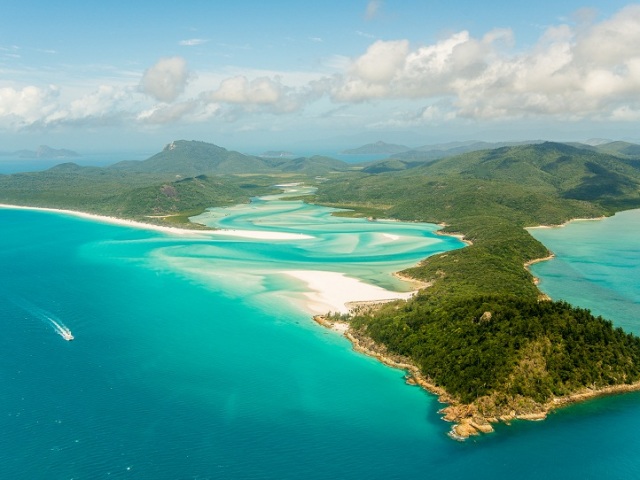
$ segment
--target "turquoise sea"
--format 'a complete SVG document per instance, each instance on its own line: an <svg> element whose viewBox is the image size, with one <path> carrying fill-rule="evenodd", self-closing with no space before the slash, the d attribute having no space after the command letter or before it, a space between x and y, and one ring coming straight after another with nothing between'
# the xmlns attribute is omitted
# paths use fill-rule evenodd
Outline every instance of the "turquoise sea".
<svg viewBox="0 0 640 480"><path fill-rule="evenodd" d="M368 283L397 291L408 288L389 274L435 252L463 247L457 239L434 235L435 225L330 218L330 210L269 197L235 208L208 212L197 220L227 228L303 234L311 238L264 240L227 236L180 236L96 222L57 213L0 208L0 387L0 479L222 479L589 478L640 478L637 431L640 427L640 394L604 398L558 411L543 422L515 422L481 438L456 443L447 436L450 426L439 418L437 398L403 382L403 373L354 352L344 338L315 324L310 318L306 285L283 273L289 269L346 272ZM75 341L64 341L51 320L72 330ZM631 246L640 232L637 224L635 231L617 233ZM586 233L571 242L585 242Z"/></svg>

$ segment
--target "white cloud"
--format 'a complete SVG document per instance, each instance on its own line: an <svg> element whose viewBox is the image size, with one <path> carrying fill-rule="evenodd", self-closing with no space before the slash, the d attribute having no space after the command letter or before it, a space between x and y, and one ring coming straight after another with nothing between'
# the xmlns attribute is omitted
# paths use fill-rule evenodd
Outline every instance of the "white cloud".
<svg viewBox="0 0 640 480"><path fill-rule="evenodd" d="M371 34L364 32L358 30L358 31L355 32L356 34L357 35L365 38L372 39L376 37L372 34Z"/></svg>
<svg viewBox="0 0 640 480"><path fill-rule="evenodd" d="M172 57L161 59L144 73L141 82L141 90L145 93L160 101L167 102L172 102L183 92L189 80L190 75L187 66L186 60L181 57Z"/></svg>
<svg viewBox="0 0 640 480"><path fill-rule="evenodd" d="M7 79L0 91L0 127L9 129L86 124L99 125L128 121L148 125L188 124L209 121L261 124L260 115L291 114L290 123L321 118L321 112L345 106L367 112L352 120L351 125L401 126L434 125L455 120L536 118L540 119L638 121L640 113L640 5L633 5L604 20L593 24L592 16L580 13L581 21L574 25L558 25L546 28L535 45L523 50L515 48L515 34L507 29L496 29L478 37L464 31L454 33L429 44L413 45L406 39L372 42L362 54L353 58L337 55L323 59L316 71L283 71L251 69L228 66L222 69L203 70L192 76L183 57L163 58L144 72L107 69L99 65L77 67L74 79L63 70L22 71L5 69L0 72ZM0 47L0 55L18 53L17 47ZM200 38L181 41L184 46L196 45ZM378 12L381 2L369 2L372 11Z"/></svg>
<svg viewBox="0 0 640 480"><path fill-rule="evenodd" d="M18 128L28 126L41 121L56 111L58 104L59 89L52 85L43 88L32 86L28 86L21 89L17 89L10 87L0 88L0 124L6 127L13 128Z"/></svg>
<svg viewBox="0 0 640 480"><path fill-rule="evenodd" d="M640 110L640 26L640 5L625 8L609 19L597 24L574 27L563 25L548 28L535 46L526 51L510 53L515 37L509 29L493 30L481 38L474 38L467 31L458 32L433 44L411 48L406 40L376 41L362 56L352 59L344 74L334 77L330 96L337 102L354 102L417 98L428 100L446 96L460 117L487 118L549 115L568 119L585 118L631 118L630 112ZM427 116L433 119L434 110Z"/></svg>
<svg viewBox="0 0 640 480"><path fill-rule="evenodd" d="M279 100L282 94L282 85L278 82L266 77L259 78L249 81L245 76L237 76L223 80L218 90L211 94L212 99L221 102L243 104L274 104Z"/></svg>
<svg viewBox="0 0 640 480"><path fill-rule="evenodd" d="M365 12L365 19L370 20L371 20L377 16L382 6L382 0L370 0L367 5Z"/></svg>
<svg viewBox="0 0 640 480"><path fill-rule="evenodd" d="M222 80L217 90L203 94L203 97L207 103L214 102L241 106L244 110L253 112L262 111L272 113L290 113L298 110L311 99L323 94L324 90L316 93L313 82L302 88L297 88L284 85L279 77L271 77L263 76L250 80L242 74Z"/></svg>
<svg viewBox="0 0 640 480"><path fill-rule="evenodd" d="M174 123L180 120L187 115L193 112L198 107L197 102L193 101L189 101L168 105L157 105L138 113L137 120L143 123L160 125Z"/></svg>
<svg viewBox="0 0 640 480"><path fill-rule="evenodd" d="M205 43L209 40L204 39L194 38L193 39L189 39L180 41L178 44L181 46L197 46Z"/></svg>

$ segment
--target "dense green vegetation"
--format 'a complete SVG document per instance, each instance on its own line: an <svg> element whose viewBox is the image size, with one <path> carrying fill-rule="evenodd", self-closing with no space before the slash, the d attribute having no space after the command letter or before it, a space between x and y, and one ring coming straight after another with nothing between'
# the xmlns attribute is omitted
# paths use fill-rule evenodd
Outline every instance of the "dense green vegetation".
<svg viewBox="0 0 640 480"><path fill-rule="evenodd" d="M374 315L363 315L355 318L352 324L395 353L410 357L436 383L465 404L484 397L486 407L499 408L510 404L510 399L524 397L542 405L553 396L564 396L585 386L600 387L634 382L640 379L640 339L613 327L611 322L592 316L587 310L574 308L564 302L538 301L513 295L476 296L464 299L451 296L443 299L434 297L427 290L410 302L390 305ZM486 401L491 396L491 404Z"/></svg>
<svg viewBox="0 0 640 480"><path fill-rule="evenodd" d="M281 158L259 157L228 150L219 146L203 142L179 140L166 145L162 151L143 161L127 161L118 163L109 168L122 171L159 174L173 174L183 176L196 176L204 173L221 175L240 174L271 174L294 173L312 176L317 175L326 175L332 172L346 171L351 167L343 161L321 156L292 158Z"/></svg>
<svg viewBox="0 0 640 480"><path fill-rule="evenodd" d="M80 167L74 164L62 164L47 171L0 176L0 202L32 206L43 206L60 208L153 221L151 217L167 215L196 214L211 206L221 206L244 202L251 196L271 191L267 186L273 184L273 178L263 179L249 183L242 177L224 178L204 175L177 179L173 176L139 173L135 174L94 167Z"/></svg>
<svg viewBox="0 0 640 480"><path fill-rule="evenodd" d="M307 181L317 176L346 170L350 167L343 162L330 158L317 156L309 158L263 158L245 155L203 142L180 140L168 145L159 153L144 161L124 161L106 168L82 167L72 163L64 163L45 171L0 176L0 202L22 205L55 207L130 218L150 222L189 225L188 217L200 213L209 207L222 206L246 202L253 196L274 192L273 185L284 182Z"/></svg>
<svg viewBox="0 0 640 480"><path fill-rule="evenodd" d="M553 395L564 395L584 386L603 386L640 379L640 344L637 339L612 328L610 323L562 303L543 301L530 273L523 267L526 262L549 255L547 249L528 234L525 227L543 224L560 224L572 218L605 216L625 207L640 207L640 172L632 162L591 150L560 144L547 143L473 152L416 166L409 170L377 174L355 173L322 184L315 198L318 203L379 211L390 217L447 224L444 232L461 233L474 244L469 247L435 256L403 272L433 284L415 299L355 318L352 325L393 353L410 357L435 384L442 386L462 403L482 398L485 409L531 409L531 402L543 403Z"/></svg>

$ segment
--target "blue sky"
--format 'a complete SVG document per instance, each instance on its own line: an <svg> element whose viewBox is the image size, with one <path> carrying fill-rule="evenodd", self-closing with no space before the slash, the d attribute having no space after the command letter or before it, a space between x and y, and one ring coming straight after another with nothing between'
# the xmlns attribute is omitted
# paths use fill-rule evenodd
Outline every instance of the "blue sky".
<svg viewBox="0 0 640 480"><path fill-rule="evenodd" d="M307 2L291 1L108 1L4 1L0 10L0 151L29 148L42 144L84 151L125 150L157 150L174 139L195 139L254 153L269 149L303 150L340 148L380 140L416 146L458 140L524 140L528 139L581 140L597 137L640 141L640 5L621 1L509 2L380 0Z"/></svg>

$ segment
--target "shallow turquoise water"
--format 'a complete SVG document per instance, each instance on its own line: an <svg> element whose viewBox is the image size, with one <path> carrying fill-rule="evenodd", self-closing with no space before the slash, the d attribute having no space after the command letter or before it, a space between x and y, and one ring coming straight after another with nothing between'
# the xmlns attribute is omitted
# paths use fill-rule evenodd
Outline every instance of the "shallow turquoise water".
<svg viewBox="0 0 640 480"><path fill-rule="evenodd" d="M612 217L601 220L571 222L562 228L540 229L531 229L530 233L544 244L556 255L554 259L531 266L532 273L541 279L539 288L553 298L565 300L590 309L597 315L601 315L629 331L640 334L640 240L640 210L632 210L619 213Z"/></svg>
<svg viewBox="0 0 640 480"><path fill-rule="evenodd" d="M317 236L310 241L272 242L220 237L214 240L180 238L48 213L0 209L0 314L2 359L0 363L0 478L58 479L81 478L223 479L436 478L518 478L635 478L640 470L636 430L640 425L639 394L613 397L566 409L539 423L517 422L480 439L459 443L447 438L449 426L438 418L438 400L418 388L404 385L402 373L354 352L343 338L318 326L286 295L300 287L271 274L289 263L352 272L391 288L395 282L378 271L390 271L440 249L461 247L455 239L431 236L434 227L392 222L338 221L328 228L326 213L296 211L307 224L300 228ZM66 343L51 327L45 317L57 318L73 331L76 340ZM360 265L367 251L372 251L373 265ZM375 247L391 238L377 235L382 232L402 238ZM284 212L271 219L264 222L285 221ZM255 230L259 212L247 223ZM269 208L288 208L275 202ZM339 229L350 232L340 239Z"/></svg>

